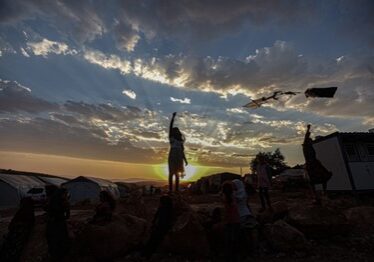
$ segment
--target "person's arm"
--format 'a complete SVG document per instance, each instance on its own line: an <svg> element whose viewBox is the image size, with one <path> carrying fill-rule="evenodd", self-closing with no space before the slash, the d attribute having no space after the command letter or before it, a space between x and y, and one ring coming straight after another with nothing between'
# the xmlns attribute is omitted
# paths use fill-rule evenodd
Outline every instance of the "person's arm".
<svg viewBox="0 0 374 262"><path fill-rule="evenodd" d="M304 139L304 144L306 140L310 138L310 133L311 135L310 130L311 126L309 123L307 126L307 131L306 131Z"/></svg>
<svg viewBox="0 0 374 262"><path fill-rule="evenodd" d="M175 115L176 117L176 112L174 112L172 116L172 117L169 128L169 138L171 138L171 134L173 126Z"/></svg>

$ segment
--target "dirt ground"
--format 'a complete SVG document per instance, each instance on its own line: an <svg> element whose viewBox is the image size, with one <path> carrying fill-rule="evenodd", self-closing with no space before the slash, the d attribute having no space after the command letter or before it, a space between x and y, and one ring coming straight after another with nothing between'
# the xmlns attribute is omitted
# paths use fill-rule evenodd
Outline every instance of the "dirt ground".
<svg viewBox="0 0 374 262"><path fill-rule="evenodd" d="M280 262L285 261L298 261L302 262L317 261L337 261L341 262L362 261L374 261L374 232L370 226L366 227L362 225L354 225L353 229L347 234L337 234L322 238L307 238L310 244L306 250L300 251L292 251L283 252L272 249L260 235L259 240L258 251L254 253L248 253L247 257L242 257L239 261L260 261L269 262L276 261ZM362 206L374 206L374 195L362 195L356 198L350 195L338 194L330 194L328 198L324 198L323 205L330 206L343 212L353 207ZM209 213L213 208L222 206L220 195L190 195L186 194L183 198L189 203L192 209L197 212ZM272 202L283 202L287 203L289 209L302 205L309 206L311 201L307 192L291 192L285 193L278 191L271 191L271 198ZM73 207L70 223L82 222L93 214L93 206L90 205L82 207ZM159 196L145 196L142 200L144 204L147 219L150 221L158 205ZM0 228L0 244L7 231L7 227L15 210L6 210L1 213ZM168 254L155 254L150 261L192 261L185 257ZM256 216L260 206L258 196L255 195L250 198L249 205ZM143 261L135 256L129 255L124 257L116 259L115 261ZM45 258L23 258L23 261L46 261ZM35 214L39 217L43 217L43 211L39 208ZM193 261L213 261L208 258L202 258Z"/></svg>

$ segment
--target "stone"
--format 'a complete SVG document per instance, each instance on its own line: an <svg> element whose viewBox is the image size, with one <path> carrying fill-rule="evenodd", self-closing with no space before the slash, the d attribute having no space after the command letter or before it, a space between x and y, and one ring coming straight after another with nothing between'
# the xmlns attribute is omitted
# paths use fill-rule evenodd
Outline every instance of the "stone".
<svg viewBox="0 0 374 262"><path fill-rule="evenodd" d="M192 210L186 201L185 202L181 196L175 195L177 196L172 196L175 215L175 221L172 228L165 238L160 248L164 252L171 253L188 257L195 258L207 257L209 254L209 245L205 229L202 225L196 212Z"/></svg>
<svg viewBox="0 0 374 262"><path fill-rule="evenodd" d="M337 209L334 209L330 207L307 204L305 205L299 205L294 207L289 210L288 215L286 221L291 225L295 227L302 232L308 237L313 238L330 237L336 235L345 235L349 233L351 228L345 216L342 212Z"/></svg>
<svg viewBox="0 0 374 262"><path fill-rule="evenodd" d="M126 214L146 219L150 216L147 212L147 209L140 191L133 191L128 198L119 200L117 205L116 212L120 214Z"/></svg>
<svg viewBox="0 0 374 262"><path fill-rule="evenodd" d="M262 224L272 223L280 219L283 219L288 213L288 206L286 202L284 201L277 201L272 204L272 209L266 209L264 212L257 214L256 218L259 223Z"/></svg>
<svg viewBox="0 0 374 262"><path fill-rule="evenodd" d="M91 256L98 260L110 260L125 255L144 242L146 236L147 222L143 219L127 214L121 214L119 215L115 214L112 219L112 221L104 225L100 225L86 224L77 237L75 243L76 252Z"/></svg>
<svg viewBox="0 0 374 262"><path fill-rule="evenodd" d="M368 206L361 206L357 207L354 207L347 210L344 213L347 218L348 222L354 227L360 229L371 232L374 231L374 207Z"/></svg>
<svg viewBox="0 0 374 262"><path fill-rule="evenodd" d="M297 250L304 250L309 249L310 245L302 232L301 232L284 221L283 220L279 220L272 224L265 224L263 233L265 238L272 248L280 252L287 252Z"/></svg>

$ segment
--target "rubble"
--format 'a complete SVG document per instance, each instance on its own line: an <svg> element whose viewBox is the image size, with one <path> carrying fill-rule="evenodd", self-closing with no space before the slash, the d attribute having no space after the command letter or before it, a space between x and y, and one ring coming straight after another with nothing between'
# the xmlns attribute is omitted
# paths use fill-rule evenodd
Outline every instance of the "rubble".
<svg viewBox="0 0 374 262"><path fill-rule="evenodd" d="M283 219L288 213L288 204L284 201L278 201L272 204L272 209L267 209L263 212L258 214L256 217L257 221L262 224L272 223L280 219Z"/></svg>
<svg viewBox="0 0 374 262"><path fill-rule="evenodd" d="M170 233L169 232L166 236L161 246L161 250L167 253L180 254L195 257L207 257L209 253L209 245L206 233L202 225L196 212L192 210L188 203L184 201L180 195L172 196L175 215L175 221Z"/></svg>
<svg viewBox="0 0 374 262"><path fill-rule="evenodd" d="M310 204L308 205L298 205L290 209L286 221L291 225L295 227L302 232L308 237L315 238L319 238L330 237L334 235L343 235L349 233L351 228L345 216L342 212L337 209L334 209L330 207Z"/></svg>
<svg viewBox="0 0 374 262"><path fill-rule="evenodd" d="M149 218L149 212L147 212L147 208L145 204L144 200L140 191L133 191L129 196L128 198L119 200L118 203L117 208L117 212L121 214L127 214L146 219Z"/></svg>
<svg viewBox="0 0 374 262"><path fill-rule="evenodd" d="M364 206L358 206L352 197L344 196L336 196L331 200L324 200L322 206L313 205L301 194L272 191L273 209L257 215L260 221L258 240L258 245L242 242L241 253L242 261L248 261L252 259L265 262L282 261L299 261L307 262L318 261L325 262L333 260L342 262L359 261L371 261L374 239L373 223L374 219L374 207L369 205L371 200L368 195ZM143 261L138 252L147 239L153 215L159 203L159 196L149 196L143 197L135 195L130 201L119 201L113 221L103 225L94 225L87 223L94 213L93 209L87 210L85 206L81 209L74 209L68 222L70 235L72 242L72 251L66 261ZM224 246L224 223L209 224L213 208L222 207L221 198L217 195L204 195L189 197L178 195L172 195L175 212L175 222L173 227L150 261L209 261L215 258L222 259ZM21 257L21 262L48 261L47 246L45 235L45 222L43 212L38 211L36 223ZM255 214L259 206L258 198L250 198L250 204ZM0 230L7 230L5 222L11 219L4 219L0 225Z"/></svg>
<svg viewBox="0 0 374 262"><path fill-rule="evenodd" d="M39 219L35 225L32 231L27 244L24 249L21 256L20 261L34 261L32 262L45 261L48 257L48 249L46 237L46 224L42 222L42 219Z"/></svg>
<svg viewBox="0 0 374 262"><path fill-rule="evenodd" d="M349 223L357 229L362 230L368 232L374 232L374 207L370 206L360 206L358 207L354 207L347 210L346 210L344 214L345 214Z"/></svg>
<svg viewBox="0 0 374 262"><path fill-rule="evenodd" d="M279 220L272 224L265 224L263 232L265 238L272 248L278 251L285 252L293 251L298 250L305 250L309 249L310 245L302 232L301 232L287 223L283 220Z"/></svg>
<svg viewBox="0 0 374 262"><path fill-rule="evenodd" d="M77 237L76 236L75 245L76 245L74 254L79 253L84 254L90 257L93 257L98 260L110 260L122 256L131 251L138 246L144 241L146 235L147 223L145 220L131 215L124 214L118 215L119 214L113 216L112 221L105 225L100 225L86 224Z"/></svg>

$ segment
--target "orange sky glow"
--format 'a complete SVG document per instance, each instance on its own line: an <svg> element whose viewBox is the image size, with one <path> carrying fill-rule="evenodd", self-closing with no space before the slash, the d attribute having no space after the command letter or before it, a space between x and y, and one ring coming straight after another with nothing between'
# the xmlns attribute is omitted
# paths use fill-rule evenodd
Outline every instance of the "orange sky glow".
<svg viewBox="0 0 374 262"><path fill-rule="evenodd" d="M133 178L136 179L144 179L167 180L167 164L156 165L146 164L139 164L111 161L84 159L53 155L26 153L0 151L0 167L6 169L10 169L34 172L38 172L61 176L69 178L73 178L81 175L88 176L99 177L112 180L117 180ZM182 180L189 181L193 181L198 179L203 176L220 172L227 171L239 173L241 171L237 168L227 168L207 166L201 166L196 163L191 163L186 168L186 177ZM243 168L243 172L248 172L249 170Z"/></svg>

